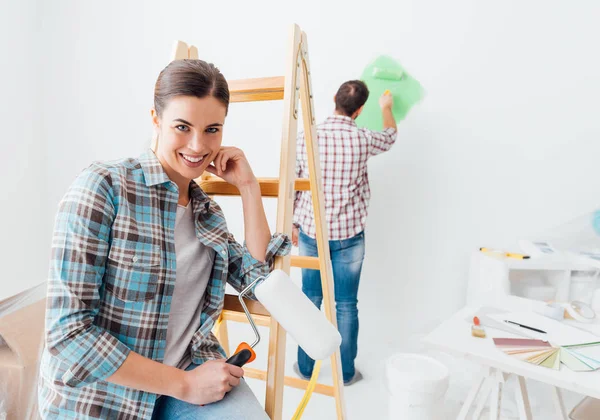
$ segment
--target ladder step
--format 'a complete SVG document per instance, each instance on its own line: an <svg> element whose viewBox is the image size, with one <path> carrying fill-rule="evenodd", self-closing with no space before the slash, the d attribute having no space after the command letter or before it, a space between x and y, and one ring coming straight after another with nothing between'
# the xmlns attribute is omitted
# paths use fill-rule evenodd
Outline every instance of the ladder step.
<svg viewBox="0 0 600 420"><path fill-rule="evenodd" d="M239 297L237 295L225 294L224 299L224 311L232 311L244 313L243 307L239 301ZM261 303L255 300L244 298L244 302L249 311L252 315L256 315L270 317L270 314L264 307Z"/></svg>
<svg viewBox="0 0 600 420"><path fill-rule="evenodd" d="M248 320L237 295L224 294L224 305L222 313L222 321L231 321L235 322L248 323ZM269 313L260 302L253 300L244 298L244 301L256 324L262 326L270 326L271 322L271 318Z"/></svg>
<svg viewBox="0 0 600 420"><path fill-rule="evenodd" d="M291 266L296 267L309 269L320 270L320 265L318 257L299 256L291 255Z"/></svg>
<svg viewBox="0 0 600 420"><path fill-rule="evenodd" d="M222 321L230 321L242 323L248 323L248 320L244 312L240 312L229 310L222 310ZM269 327L271 324L271 317L269 316L260 315L252 314L253 319L256 325Z"/></svg>
<svg viewBox="0 0 600 420"><path fill-rule="evenodd" d="M214 176L207 179L202 179L200 178L195 180L207 195L216 195L229 196L240 195L239 191L236 187L217 177ZM277 197L279 192L279 178L260 178L258 179L261 190L261 195L265 197ZM296 179L295 184L295 191L310 191L310 183L309 179Z"/></svg>
<svg viewBox="0 0 600 420"><path fill-rule="evenodd" d="M306 389L308 385L309 381L298 378L285 376L284 379L284 385L292 387L299 389ZM244 376L265 381L267 376L267 372L263 370L252 368L245 366L244 369ZM317 383L313 392L329 396L333 396L333 386Z"/></svg>
<svg viewBox="0 0 600 420"><path fill-rule="evenodd" d="M284 96L284 90L285 76L278 76L276 77L270 77L247 79L228 81L230 93L230 102L249 102L258 101L281 100Z"/></svg>

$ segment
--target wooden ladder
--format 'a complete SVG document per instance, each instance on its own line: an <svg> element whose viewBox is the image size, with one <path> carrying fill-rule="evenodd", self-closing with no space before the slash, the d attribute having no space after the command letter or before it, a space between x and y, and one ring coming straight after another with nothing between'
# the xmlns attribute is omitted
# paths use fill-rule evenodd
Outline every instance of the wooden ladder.
<svg viewBox="0 0 600 420"><path fill-rule="evenodd" d="M291 266L302 268L320 270L321 274L325 313L330 322L337 327L334 300L333 278L324 206L319 155L316 130L306 35L295 23L290 30L285 76L259 78L228 81L231 103L244 102L284 100L284 111L279 178L258 178L263 197L278 197L276 231L284 233L291 237L295 191L311 191L315 217L318 257L294 256L276 257L275 267L289 274ZM306 390L309 381L284 375L286 343L285 331L258 301L245 300L247 305L257 325L270 327L267 371L244 367L246 377L266 380L266 392L265 409L271 420L281 420L282 416L284 385ZM343 381L339 348L331 357L333 385L317 384L313 392L335 397L337 419L346 419L343 397ZM237 296L226 294L223 311L215 333L226 352L230 356L226 321L248 322ZM297 129L299 113L298 106L301 102L310 179L295 179ZM206 173L196 181L208 195L239 195L237 188L214 176ZM175 47L174 59L198 58L197 48L178 41Z"/></svg>

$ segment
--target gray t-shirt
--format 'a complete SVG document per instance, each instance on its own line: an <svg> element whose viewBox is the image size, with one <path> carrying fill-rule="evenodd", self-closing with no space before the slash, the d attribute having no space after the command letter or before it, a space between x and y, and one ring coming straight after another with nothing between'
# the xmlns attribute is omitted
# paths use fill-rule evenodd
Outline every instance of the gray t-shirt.
<svg viewBox="0 0 600 420"><path fill-rule="evenodd" d="M192 337L200 326L200 320L205 293L212 269L214 258L214 250L202 244L196 236L192 202L191 199L186 208L178 205L175 228L176 270L176 281L169 316L164 364L184 369L188 367L191 362L189 347Z"/></svg>

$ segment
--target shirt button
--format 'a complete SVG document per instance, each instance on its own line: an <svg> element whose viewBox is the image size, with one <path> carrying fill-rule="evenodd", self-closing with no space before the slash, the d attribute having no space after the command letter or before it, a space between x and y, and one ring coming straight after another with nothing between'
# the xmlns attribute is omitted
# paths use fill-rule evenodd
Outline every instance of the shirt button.
<svg viewBox="0 0 600 420"><path fill-rule="evenodd" d="M224 250L222 251L221 252L222 255L226 255L226 251Z"/></svg>
<svg viewBox="0 0 600 420"><path fill-rule="evenodd" d="M138 261L138 257L137 256L133 256L132 259L133 262L137 262Z"/></svg>

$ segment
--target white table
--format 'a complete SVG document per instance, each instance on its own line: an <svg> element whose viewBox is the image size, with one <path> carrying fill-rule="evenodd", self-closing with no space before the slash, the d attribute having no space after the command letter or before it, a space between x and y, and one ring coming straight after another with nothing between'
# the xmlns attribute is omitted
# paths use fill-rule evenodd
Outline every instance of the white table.
<svg viewBox="0 0 600 420"><path fill-rule="evenodd" d="M532 416L525 382L527 378L539 381L553 386L552 397L556 410L564 419L568 419L561 393L562 388L600 399L600 371L588 372L575 372L562 365L559 371L523 362L505 354L494 346L490 335L501 336L510 334L494 332L491 328L486 328L487 337L485 339L473 337L471 333L471 324L467 321L479 307L465 307L440 325L424 338L424 342L446 352L460 356L483 366L483 371L472 387L456 420L465 420L472 407L476 406L473 419L479 418L487 397L491 392L490 409L490 419L499 419L499 407L502 396L503 384L510 375L517 375L518 385L516 395L520 418L530 420ZM533 301L513 296L503 296L500 301L484 305L510 311L534 310L545 303ZM600 324L578 324L577 325L600 336ZM482 396L477 403L477 396Z"/></svg>

